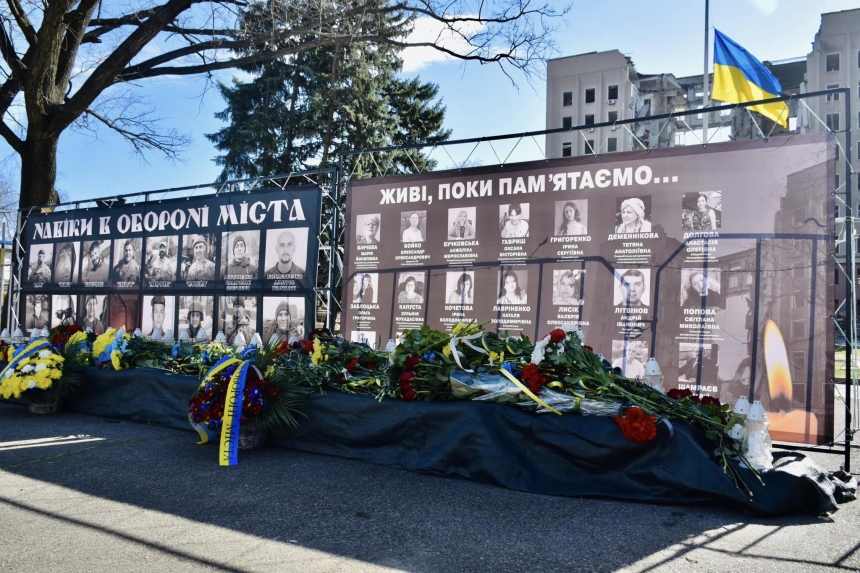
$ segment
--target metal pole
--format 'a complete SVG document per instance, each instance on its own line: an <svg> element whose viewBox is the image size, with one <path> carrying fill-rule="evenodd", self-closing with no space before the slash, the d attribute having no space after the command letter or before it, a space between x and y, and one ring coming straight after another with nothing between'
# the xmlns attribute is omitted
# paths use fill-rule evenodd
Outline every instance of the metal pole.
<svg viewBox="0 0 860 573"><path fill-rule="evenodd" d="M340 152L337 169L333 172L334 186L334 191L333 195L334 201L331 228L331 233L329 241L329 270L327 296L328 307L327 322L327 328L333 332L336 320L336 312L334 308L335 302L335 296L334 289L336 282L335 280L337 249L339 238L339 211L341 175L343 168L343 154Z"/></svg>
<svg viewBox="0 0 860 573"><path fill-rule="evenodd" d="M704 40L704 62L702 106L704 109L709 101L709 0L705 0L705 17ZM703 145L707 147L708 141L708 114L703 111Z"/></svg>
<svg viewBox="0 0 860 573"><path fill-rule="evenodd" d="M856 285L857 277L854 242L854 215L852 199L852 190L850 152L852 143L850 119L851 115L851 91L848 87L843 94L845 101L846 121L845 142L848 152L846 156L845 173L846 190L845 199L847 211L845 221L847 225L846 236L846 261L850 272L848 289L849 302L847 309L848 331L845 384L845 455L844 467L845 471L850 473L851 451L851 443L853 436L851 414L851 390L855 378L854 371L854 354L856 335Z"/></svg>

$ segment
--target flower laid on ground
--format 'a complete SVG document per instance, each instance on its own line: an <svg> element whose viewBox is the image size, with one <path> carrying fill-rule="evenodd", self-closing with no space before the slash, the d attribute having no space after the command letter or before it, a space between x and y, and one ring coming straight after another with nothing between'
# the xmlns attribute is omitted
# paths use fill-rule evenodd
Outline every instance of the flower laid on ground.
<svg viewBox="0 0 860 573"><path fill-rule="evenodd" d="M57 392L56 384L63 376L63 364L65 359L44 340L38 340L26 345L20 346L12 352L12 356L8 365L0 374L0 397L5 399L21 397L23 393L30 391L46 391L52 388Z"/></svg>
<svg viewBox="0 0 860 573"><path fill-rule="evenodd" d="M641 408L635 406L628 409L625 416L616 415L614 419L619 426L623 435L627 440L641 444L652 440L656 437L657 433L655 422L655 416L652 414L646 415Z"/></svg>

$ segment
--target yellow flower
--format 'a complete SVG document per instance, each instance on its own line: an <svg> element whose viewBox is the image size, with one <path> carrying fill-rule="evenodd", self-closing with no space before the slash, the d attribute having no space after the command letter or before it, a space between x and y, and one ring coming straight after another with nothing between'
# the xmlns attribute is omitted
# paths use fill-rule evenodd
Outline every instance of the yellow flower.
<svg viewBox="0 0 860 573"><path fill-rule="evenodd" d="M445 344L442 349L443 354L450 359L452 352L449 344Z"/></svg>
<svg viewBox="0 0 860 573"><path fill-rule="evenodd" d="M12 361L15 350L15 347L11 345L8 349L7 354L7 361Z"/></svg>
<svg viewBox="0 0 860 573"><path fill-rule="evenodd" d="M93 357L98 358L113 341L115 337L116 330L110 327L105 333L97 337L97 338L93 345L93 349L92 353Z"/></svg>
<svg viewBox="0 0 860 573"><path fill-rule="evenodd" d="M79 331L74 334L70 337L68 341L67 346L73 346L79 344L87 339L87 334L83 331Z"/></svg>
<svg viewBox="0 0 860 573"><path fill-rule="evenodd" d="M458 335L465 329L467 325L461 322L454 326L452 331L455 336Z"/></svg>
<svg viewBox="0 0 860 573"><path fill-rule="evenodd" d="M114 350L111 354L111 362L113 366L116 371L122 370L122 366L120 361L122 354L119 350Z"/></svg>
<svg viewBox="0 0 860 573"><path fill-rule="evenodd" d="M490 357L491 362L496 363L500 363L504 361L504 352L498 353L494 351L490 351L489 357Z"/></svg>

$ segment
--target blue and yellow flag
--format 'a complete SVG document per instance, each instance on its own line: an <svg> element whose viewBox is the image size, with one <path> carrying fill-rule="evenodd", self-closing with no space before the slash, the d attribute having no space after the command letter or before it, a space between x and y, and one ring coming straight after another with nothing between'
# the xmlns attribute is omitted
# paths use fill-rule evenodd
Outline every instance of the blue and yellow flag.
<svg viewBox="0 0 860 573"><path fill-rule="evenodd" d="M714 71L714 83L711 99L729 103L745 103L781 96L782 87L779 81L759 60L738 44L717 30L715 30ZM784 127L788 127L789 110L784 101L749 106L751 111L755 111Z"/></svg>

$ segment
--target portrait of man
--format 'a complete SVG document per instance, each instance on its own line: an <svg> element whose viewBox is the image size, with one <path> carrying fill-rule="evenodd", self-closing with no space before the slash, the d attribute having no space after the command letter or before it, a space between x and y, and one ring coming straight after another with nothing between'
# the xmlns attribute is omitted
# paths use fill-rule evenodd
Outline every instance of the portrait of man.
<svg viewBox="0 0 860 573"><path fill-rule="evenodd" d="M56 245L56 252L54 268L54 283L59 284L73 284L77 282L78 274L77 264L79 260L79 251L80 243L76 242L69 242Z"/></svg>
<svg viewBox="0 0 860 573"><path fill-rule="evenodd" d="M267 344L276 340L280 342L287 341L293 336L303 338L305 333L304 322L304 299L297 297L282 298L278 297L265 297L264 301L263 314L264 318L263 331L263 342Z"/></svg>
<svg viewBox="0 0 860 573"><path fill-rule="evenodd" d="M84 284L91 283L107 283L109 275L109 265L108 260L110 253L110 241L95 240L91 242L84 242L84 246L85 254L83 262L83 266L82 277Z"/></svg>
<svg viewBox="0 0 860 573"><path fill-rule="evenodd" d="M177 264L175 256L175 248L170 237L152 237L147 240L147 251L148 255L145 267L145 276L148 281L172 281L176 280L176 272Z"/></svg>
<svg viewBox="0 0 860 573"><path fill-rule="evenodd" d="M52 270L51 266L53 254L53 245L49 244L40 244L38 245L33 245L30 250L30 260L28 278L28 283L50 283L52 275Z"/></svg>
<svg viewBox="0 0 860 573"><path fill-rule="evenodd" d="M703 344L691 343L679 343L679 365L678 378L679 382L707 385L715 385L718 381L718 357L719 345L708 343Z"/></svg>
<svg viewBox="0 0 860 573"><path fill-rule="evenodd" d="M174 298L160 295L153 296L145 296L144 299L143 323L142 328L145 336L151 338L157 334L163 338L166 332L173 329Z"/></svg>
<svg viewBox="0 0 860 573"><path fill-rule="evenodd" d="M34 328L40 330L47 326L49 310L48 299L47 295L37 294L32 294L26 296L26 318L24 322L25 328L25 334L29 334Z"/></svg>
<svg viewBox="0 0 860 573"><path fill-rule="evenodd" d="M252 312L256 316L255 299L250 297L235 296L226 298L227 304L224 310L226 316L223 326L223 331L227 339L227 343L231 345L235 344L236 336L241 332L245 341L246 346L251 340L256 331L256 319L251 316Z"/></svg>
<svg viewBox="0 0 860 573"><path fill-rule="evenodd" d="M617 306L621 306L633 308L641 308L649 306L649 281L650 269L616 269L615 274L616 290L614 304Z"/></svg>
<svg viewBox="0 0 860 573"><path fill-rule="evenodd" d="M356 227L357 231L356 240L357 244L379 244L380 240L381 219L380 214L365 214L356 216Z"/></svg>
<svg viewBox="0 0 860 573"><path fill-rule="evenodd" d="M101 334L105 332L104 319L106 313L104 307L106 299L105 295L88 294L80 296L81 306L84 310L84 315L78 317L78 325L85 329L89 328L93 332L97 334Z"/></svg>
<svg viewBox="0 0 860 573"><path fill-rule="evenodd" d="M181 274L182 280L191 281L205 281L214 280L215 274L215 264L210 258L210 244L205 235L196 235L190 240L186 236L186 246L190 242L190 250L191 254L183 261Z"/></svg>
<svg viewBox="0 0 860 573"><path fill-rule="evenodd" d="M305 270L302 266L306 257L308 228L296 228L292 229L272 229L267 232L266 243L266 277L288 275L294 278L303 278Z"/></svg>
<svg viewBox="0 0 860 573"><path fill-rule="evenodd" d="M113 284L123 283L127 286L132 286L138 284L140 277L140 267L137 254L138 249L134 239L127 239L119 244L121 245L115 255L115 263L112 269L111 275Z"/></svg>
<svg viewBox="0 0 860 573"><path fill-rule="evenodd" d="M420 211L409 211L401 213L401 242L424 242L427 228L427 221L426 210Z"/></svg>
<svg viewBox="0 0 860 573"><path fill-rule="evenodd" d="M212 311L214 301L212 296L181 296L179 316L180 322L177 335L183 331L187 331L191 339L202 340L210 340L212 337L213 324Z"/></svg>
<svg viewBox="0 0 860 573"><path fill-rule="evenodd" d="M253 279L258 279L259 243L260 231L252 230L246 231L222 233L222 278L239 277L249 277Z"/></svg>
<svg viewBox="0 0 860 573"><path fill-rule="evenodd" d="M75 320L75 307L72 295L66 294L53 295L52 300L53 315L51 322L51 328L65 324L74 324Z"/></svg>
<svg viewBox="0 0 860 573"><path fill-rule="evenodd" d="M649 357L649 350L646 342L639 340L612 340L612 368L621 368L621 374L629 378L642 379L645 374L645 366Z"/></svg>

